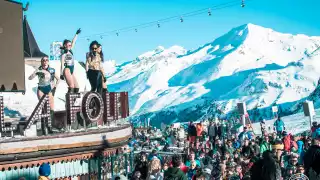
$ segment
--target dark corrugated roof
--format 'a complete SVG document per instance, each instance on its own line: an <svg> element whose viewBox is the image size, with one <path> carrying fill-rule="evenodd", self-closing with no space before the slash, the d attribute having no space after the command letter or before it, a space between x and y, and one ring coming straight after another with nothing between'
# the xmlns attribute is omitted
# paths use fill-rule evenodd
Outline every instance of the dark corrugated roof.
<svg viewBox="0 0 320 180"><path fill-rule="evenodd" d="M12 0L4 0L12 3L14 3L22 5L22 4L23 3Z"/></svg>
<svg viewBox="0 0 320 180"><path fill-rule="evenodd" d="M23 31L24 49L24 57L35 58L40 58L44 56L48 56L45 53L41 52L32 32L32 31L28 23L26 16L24 16L23 27Z"/></svg>

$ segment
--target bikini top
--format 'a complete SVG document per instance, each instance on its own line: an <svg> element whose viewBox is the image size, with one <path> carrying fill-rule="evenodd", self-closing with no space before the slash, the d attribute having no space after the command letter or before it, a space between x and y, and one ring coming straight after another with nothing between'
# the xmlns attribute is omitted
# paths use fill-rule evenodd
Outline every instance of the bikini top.
<svg viewBox="0 0 320 180"><path fill-rule="evenodd" d="M61 55L65 55L64 58L64 62L65 64L63 65L68 66L73 66L74 64L74 56L72 50L63 50L63 54Z"/></svg>
<svg viewBox="0 0 320 180"><path fill-rule="evenodd" d="M48 68L44 69L41 65L37 70L36 74L38 77L39 81L38 85L41 86L46 86L50 84L50 83L54 81L55 75L55 69L48 66Z"/></svg>
<svg viewBox="0 0 320 180"><path fill-rule="evenodd" d="M102 68L102 62L101 57L97 52L95 55L91 53L88 53L87 56L87 61L89 69L96 70L101 70Z"/></svg>

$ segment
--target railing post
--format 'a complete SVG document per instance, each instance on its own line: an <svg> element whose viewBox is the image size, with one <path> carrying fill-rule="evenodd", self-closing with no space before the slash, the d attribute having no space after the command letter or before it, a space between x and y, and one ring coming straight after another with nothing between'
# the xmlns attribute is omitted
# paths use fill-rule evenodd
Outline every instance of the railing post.
<svg viewBox="0 0 320 180"><path fill-rule="evenodd" d="M130 169L131 173L132 173L134 168L133 165L134 167L133 163L134 157L134 152L130 152L130 164L131 168Z"/></svg>
<svg viewBox="0 0 320 180"><path fill-rule="evenodd" d="M88 180L91 180L91 160L89 157L88 162L88 177L89 175L88 179L89 178Z"/></svg>
<svg viewBox="0 0 320 180"><path fill-rule="evenodd" d="M114 171L113 173L114 166L113 168L114 162L114 155L111 155L111 178L113 178Z"/></svg>
<svg viewBox="0 0 320 180"><path fill-rule="evenodd" d="M101 180L102 173L101 175L102 170L100 169L102 169L102 165L101 160L103 156L101 155L99 156L98 157L98 180Z"/></svg>
<svg viewBox="0 0 320 180"><path fill-rule="evenodd" d="M126 173L126 177L128 177L128 154L125 154L125 163Z"/></svg>

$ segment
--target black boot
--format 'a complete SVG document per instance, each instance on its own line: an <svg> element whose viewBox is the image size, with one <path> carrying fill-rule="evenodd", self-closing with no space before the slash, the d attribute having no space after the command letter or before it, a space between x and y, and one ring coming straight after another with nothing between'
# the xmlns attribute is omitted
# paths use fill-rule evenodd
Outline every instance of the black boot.
<svg viewBox="0 0 320 180"><path fill-rule="evenodd" d="M103 88L102 90L102 94L104 94L108 92L108 89L107 88Z"/></svg>
<svg viewBox="0 0 320 180"><path fill-rule="evenodd" d="M74 88L74 93L79 93L79 88Z"/></svg>
<svg viewBox="0 0 320 180"><path fill-rule="evenodd" d="M74 88L70 88L69 86L68 91L68 93L74 93Z"/></svg>

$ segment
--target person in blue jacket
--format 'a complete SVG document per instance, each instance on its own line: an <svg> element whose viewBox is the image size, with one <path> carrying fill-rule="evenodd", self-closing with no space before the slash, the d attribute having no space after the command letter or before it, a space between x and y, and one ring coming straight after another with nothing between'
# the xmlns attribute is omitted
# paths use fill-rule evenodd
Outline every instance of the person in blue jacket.
<svg viewBox="0 0 320 180"><path fill-rule="evenodd" d="M248 130L246 126L245 125L243 132L240 133L238 137L241 142L245 139L247 139L251 140L252 139L252 135L251 134Z"/></svg>
<svg viewBox="0 0 320 180"><path fill-rule="evenodd" d="M281 118L279 116L278 118L274 123L274 129L277 133L278 137L279 135L280 137L285 129L285 125L283 121L284 120L279 119Z"/></svg>
<svg viewBox="0 0 320 180"><path fill-rule="evenodd" d="M318 134L320 134L320 128L318 127L315 131L311 133L311 136L313 139L317 137Z"/></svg>
<svg viewBox="0 0 320 180"><path fill-rule="evenodd" d="M232 144L234 149L239 149L241 146L240 142L235 138L234 137Z"/></svg>
<svg viewBox="0 0 320 180"><path fill-rule="evenodd" d="M304 143L301 139L297 141L298 150L297 151L299 155L298 163L301 164L303 164L304 152L305 154L304 147Z"/></svg>
<svg viewBox="0 0 320 180"><path fill-rule="evenodd" d="M163 161L161 157L158 153L157 150L153 149L155 150L151 150L153 151L149 154L148 159L148 161L151 161L154 157L155 159L155 157L159 159L162 164L163 162Z"/></svg>

